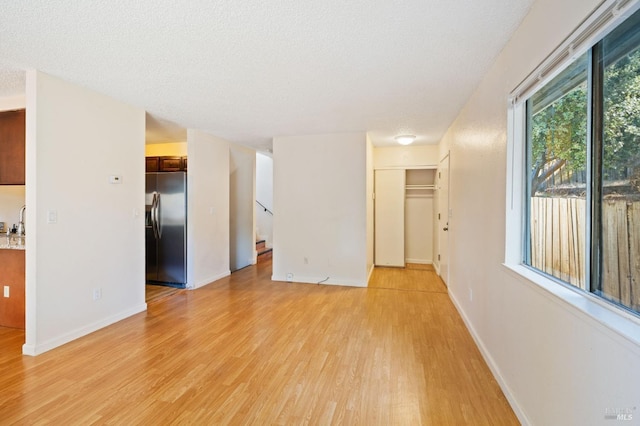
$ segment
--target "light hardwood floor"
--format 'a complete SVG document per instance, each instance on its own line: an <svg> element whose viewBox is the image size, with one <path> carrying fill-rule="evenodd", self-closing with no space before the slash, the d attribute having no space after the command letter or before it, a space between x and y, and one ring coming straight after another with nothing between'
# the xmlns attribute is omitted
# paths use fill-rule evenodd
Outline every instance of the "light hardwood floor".
<svg viewBox="0 0 640 426"><path fill-rule="evenodd" d="M0 328L0 424L125 424L265 424L457 425L508 425L519 424L449 299L442 282L428 283L435 276L427 271L375 270L372 284L378 282L398 288L361 288L270 282L271 262L242 270L225 279L195 291L182 291L151 301L147 311L37 357L21 356L20 349L25 337L22 331Z"/></svg>
<svg viewBox="0 0 640 426"><path fill-rule="evenodd" d="M184 290L168 286L156 285L151 285L147 284L145 293L146 297L146 303L154 303L164 298L172 296L179 292Z"/></svg>
<svg viewBox="0 0 640 426"><path fill-rule="evenodd" d="M405 268L387 267L376 267L369 283L369 288L380 288L426 292L447 293L446 286L436 273L432 265L413 264L409 263Z"/></svg>

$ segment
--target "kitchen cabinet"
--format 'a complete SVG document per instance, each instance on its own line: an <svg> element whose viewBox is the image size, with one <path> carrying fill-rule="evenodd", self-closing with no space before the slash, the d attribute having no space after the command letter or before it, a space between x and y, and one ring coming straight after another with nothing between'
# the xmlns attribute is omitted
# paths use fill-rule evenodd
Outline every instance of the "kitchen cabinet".
<svg viewBox="0 0 640 426"><path fill-rule="evenodd" d="M146 157L146 172L155 172L159 171L159 157Z"/></svg>
<svg viewBox="0 0 640 426"><path fill-rule="evenodd" d="M0 185L25 185L25 109L21 110L0 112L0 151L3 155L0 155Z"/></svg>
<svg viewBox="0 0 640 426"><path fill-rule="evenodd" d="M160 157L160 162L159 171L179 171L183 170L183 161L181 157Z"/></svg>
<svg viewBox="0 0 640 426"><path fill-rule="evenodd" d="M25 250L7 249L0 249L0 263L2 270L0 281L0 326L23 329L25 328ZM8 293L9 297L4 297L6 293L5 287L8 287Z"/></svg>
<svg viewBox="0 0 640 426"><path fill-rule="evenodd" d="M171 156L162 156L158 157L146 157L146 172L162 172L185 171L187 170L187 157Z"/></svg>

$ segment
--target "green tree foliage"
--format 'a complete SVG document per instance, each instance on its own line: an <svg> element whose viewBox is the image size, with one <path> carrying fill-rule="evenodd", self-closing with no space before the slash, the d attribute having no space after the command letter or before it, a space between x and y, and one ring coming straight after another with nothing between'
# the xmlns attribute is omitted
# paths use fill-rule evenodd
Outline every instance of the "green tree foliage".
<svg viewBox="0 0 640 426"><path fill-rule="evenodd" d="M530 122L532 145L531 182L532 193L542 192L549 187L550 178L557 172L571 173L586 170L587 114L587 83L584 81L536 113ZM636 173L640 176L640 50L636 50L613 63L606 65L604 83L604 159L605 180L608 173L620 174L630 168L636 171L630 179L633 185Z"/></svg>
<svg viewBox="0 0 640 426"><path fill-rule="evenodd" d="M572 90L534 115L531 125L532 147L532 158L536 160L532 165L532 189L534 193L545 189L551 176L562 168L571 172L584 170L586 165L587 97L586 81Z"/></svg>
<svg viewBox="0 0 640 426"><path fill-rule="evenodd" d="M614 64L606 68L604 86L604 117L605 121L604 136L604 168L619 171L625 168L638 168L640 164L640 49L629 55L623 57Z"/></svg>

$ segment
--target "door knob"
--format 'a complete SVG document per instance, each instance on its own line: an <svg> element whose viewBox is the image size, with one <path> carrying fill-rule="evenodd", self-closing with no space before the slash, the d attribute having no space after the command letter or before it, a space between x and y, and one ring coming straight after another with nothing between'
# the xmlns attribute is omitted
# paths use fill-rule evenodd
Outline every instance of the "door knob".
<svg viewBox="0 0 640 426"><path fill-rule="evenodd" d="M444 227L443 230L444 231L448 231L448 227Z"/></svg>

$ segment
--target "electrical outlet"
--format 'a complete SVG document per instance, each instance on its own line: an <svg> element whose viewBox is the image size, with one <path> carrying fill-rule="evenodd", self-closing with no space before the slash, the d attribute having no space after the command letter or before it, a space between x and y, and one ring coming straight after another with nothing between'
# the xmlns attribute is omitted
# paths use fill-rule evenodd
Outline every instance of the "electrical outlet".
<svg viewBox="0 0 640 426"><path fill-rule="evenodd" d="M470 287L469 289L469 300L472 301L473 301L473 291Z"/></svg>
<svg viewBox="0 0 640 426"><path fill-rule="evenodd" d="M95 301L100 300L102 295L101 288L94 288L93 291L93 300Z"/></svg>
<svg viewBox="0 0 640 426"><path fill-rule="evenodd" d="M292 282L293 280L293 273L287 273L286 277L287 281L288 282Z"/></svg>
<svg viewBox="0 0 640 426"><path fill-rule="evenodd" d="M4 288L4 296L5 298L9 298L10 296L10 286L5 285Z"/></svg>

